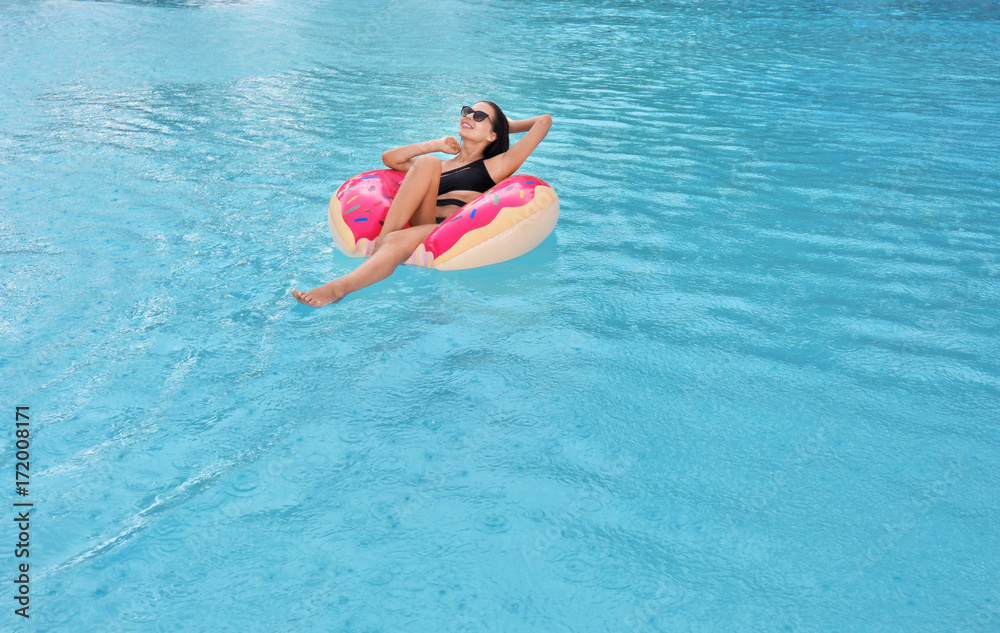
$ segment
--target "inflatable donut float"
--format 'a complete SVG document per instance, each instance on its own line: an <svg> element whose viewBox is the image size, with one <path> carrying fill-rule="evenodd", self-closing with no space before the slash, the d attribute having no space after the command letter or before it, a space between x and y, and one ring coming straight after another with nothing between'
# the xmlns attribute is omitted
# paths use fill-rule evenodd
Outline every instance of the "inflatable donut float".
<svg viewBox="0 0 1000 633"><path fill-rule="evenodd" d="M541 179L526 175L514 175L502 181L451 215L420 244L405 263L409 265L445 270L456 270L479 267L510 260L533 249L544 241L554 228L558 218L559 208L558 198L553 188ZM340 251L351 257L364 257L368 244L378 236L390 205L402 182L405 172L387 169L362 172L346 181L331 199L329 209L329 227L335 243Z"/></svg>

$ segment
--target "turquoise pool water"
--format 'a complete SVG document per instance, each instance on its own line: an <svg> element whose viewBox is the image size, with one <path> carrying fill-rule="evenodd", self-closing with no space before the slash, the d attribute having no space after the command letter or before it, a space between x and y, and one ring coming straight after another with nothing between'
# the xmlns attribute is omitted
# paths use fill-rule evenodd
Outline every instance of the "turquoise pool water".
<svg viewBox="0 0 1000 633"><path fill-rule="evenodd" d="M14 521L4 522L2 629L17 631L497 631L1000 631L1000 466L997 412L1000 408L1000 10L994 2L845 1L514 2L510 0L369 2L0 0L0 236L3 424L0 457L8 516L15 501L14 406L31 406L31 620L14 616ZM455 274L409 268L337 305L314 311L296 304L289 293L339 276L358 264L335 251L326 224L326 201L343 179L376 166L386 148L456 133L458 106L485 97L515 118L551 113L553 129L522 170L550 181L562 198L556 232L534 252L505 264Z"/></svg>

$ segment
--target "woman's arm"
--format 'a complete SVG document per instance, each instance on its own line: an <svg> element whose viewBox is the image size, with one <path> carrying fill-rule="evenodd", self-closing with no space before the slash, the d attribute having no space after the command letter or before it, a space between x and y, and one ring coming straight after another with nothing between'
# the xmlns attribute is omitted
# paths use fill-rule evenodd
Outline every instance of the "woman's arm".
<svg viewBox="0 0 1000 633"><path fill-rule="evenodd" d="M520 133L529 131L533 125L544 117L548 117L549 126L551 123L551 117L548 115L540 115L529 119L517 120L508 119L509 128L509 132L513 134L516 133Z"/></svg>
<svg viewBox="0 0 1000 633"><path fill-rule="evenodd" d="M407 172L417 156L437 152L456 154L461 150L458 141L453 137L442 137L444 138L409 145L385 151L382 156L383 163L391 169Z"/></svg>
<svg viewBox="0 0 1000 633"><path fill-rule="evenodd" d="M491 159L496 161L496 171L500 176L497 182L515 173L532 152L545 137L551 126L552 120L551 115L545 114L527 119L516 121L508 119L511 133L527 132L527 134L510 147L507 152Z"/></svg>

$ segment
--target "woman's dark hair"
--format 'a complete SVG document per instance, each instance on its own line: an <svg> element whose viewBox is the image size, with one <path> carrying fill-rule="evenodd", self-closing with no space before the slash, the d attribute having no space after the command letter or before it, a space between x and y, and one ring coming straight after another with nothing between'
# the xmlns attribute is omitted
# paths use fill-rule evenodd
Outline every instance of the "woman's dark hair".
<svg viewBox="0 0 1000 633"><path fill-rule="evenodd" d="M497 138L489 145L485 149L483 153L484 158L489 158L506 152L509 148L509 123L506 117L498 106L491 101L480 101L488 104L494 109L496 116L489 117L492 124L492 128Z"/></svg>

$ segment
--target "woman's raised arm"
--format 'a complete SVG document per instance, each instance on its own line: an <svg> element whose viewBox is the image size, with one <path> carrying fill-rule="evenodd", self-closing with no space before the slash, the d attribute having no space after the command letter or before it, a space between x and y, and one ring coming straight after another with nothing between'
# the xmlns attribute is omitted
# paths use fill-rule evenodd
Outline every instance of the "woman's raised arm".
<svg viewBox="0 0 1000 633"><path fill-rule="evenodd" d="M547 116L548 121L551 126L551 117L548 115L540 115L529 119L517 120L508 119L509 131L511 133L520 133L529 131L535 122Z"/></svg>
<svg viewBox="0 0 1000 633"><path fill-rule="evenodd" d="M510 133L528 132L504 153L497 157L497 170L501 175L501 179L508 177L517 171L532 152L545 137L550 129L552 122L551 115L544 114L532 118L515 121L508 119Z"/></svg>
<svg viewBox="0 0 1000 633"><path fill-rule="evenodd" d="M444 138L404 146L385 151L382 156L383 163L391 169L407 172L414 162L414 158L421 155L437 152L452 154L457 154L461 148L458 142L454 137L442 137Z"/></svg>

